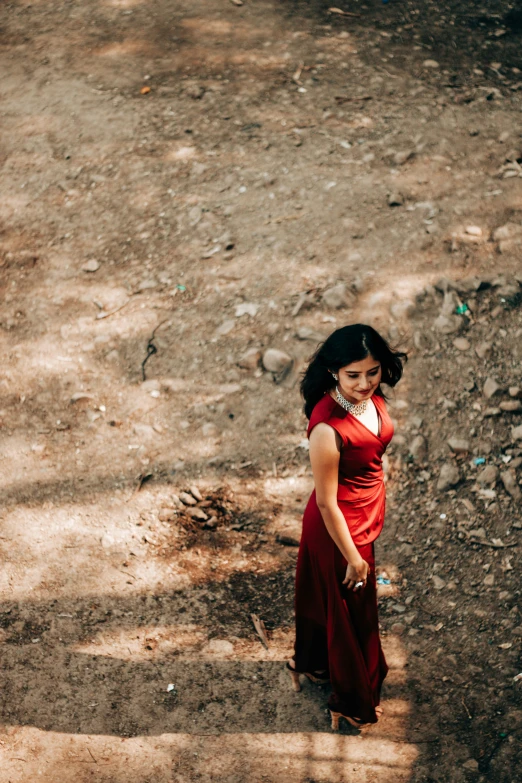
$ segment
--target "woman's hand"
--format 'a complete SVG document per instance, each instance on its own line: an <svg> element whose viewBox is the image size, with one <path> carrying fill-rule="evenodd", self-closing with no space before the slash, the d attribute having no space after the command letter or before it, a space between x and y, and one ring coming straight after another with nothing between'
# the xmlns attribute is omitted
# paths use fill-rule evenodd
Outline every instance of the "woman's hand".
<svg viewBox="0 0 522 783"><path fill-rule="evenodd" d="M362 582L362 588L366 586L367 579L370 569L368 563L362 558L356 564L348 564L345 578L343 582L348 588L356 591L361 588L355 586L357 583Z"/></svg>

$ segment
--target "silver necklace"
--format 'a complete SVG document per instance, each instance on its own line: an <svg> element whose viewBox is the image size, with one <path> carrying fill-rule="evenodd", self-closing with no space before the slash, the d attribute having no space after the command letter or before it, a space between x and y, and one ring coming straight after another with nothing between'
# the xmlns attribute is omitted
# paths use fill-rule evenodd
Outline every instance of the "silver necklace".
<svg viewBox="0 0 522 783"><path fill-rule="evenodd" d="M336 395L336 399L340 406L342 407L353 415L358 416L362 415L367 409L368 401L364 400L357 404L354 404L345 399L339 390L337 385L335 391Z"/></svg>

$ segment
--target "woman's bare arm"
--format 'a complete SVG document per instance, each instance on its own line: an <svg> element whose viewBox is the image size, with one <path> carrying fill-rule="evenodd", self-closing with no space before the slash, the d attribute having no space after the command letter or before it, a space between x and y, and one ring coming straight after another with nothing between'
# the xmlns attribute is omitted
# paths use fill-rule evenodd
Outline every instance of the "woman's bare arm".
<svg viewBox="0 0 522 783"><path fill-rule="evenodd" d="M316 491L316 500L327 530L349 565L350 575L344 580L351 588L355 580L365 581L368 567L354 544L345 519L339 507L337 500L339 473L340 447L341 442L339 436L333 428L324 423L319 423L314 428L310 436L310 457Z"/></svg>

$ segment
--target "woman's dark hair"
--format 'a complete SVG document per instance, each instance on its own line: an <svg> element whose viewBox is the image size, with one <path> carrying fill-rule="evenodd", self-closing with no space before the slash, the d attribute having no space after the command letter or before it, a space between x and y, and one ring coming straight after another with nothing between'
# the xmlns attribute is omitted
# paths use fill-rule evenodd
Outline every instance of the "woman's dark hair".
<svg viewBox="0 0 522 783"><path fill-rule="evenodd" d="M319 346L302 378L300 389L305 402L304 411L309 419L314 407L335 384L332 373L352 363L363 360L370 355L381 364L382 374L381 382L392 387L396 385L402 376L403 364L407 359L407 354L392 350L386 340L372 327L364 324L354 324L337 329ZM384 396L380 387L374 392L380 396Z"/></svg>

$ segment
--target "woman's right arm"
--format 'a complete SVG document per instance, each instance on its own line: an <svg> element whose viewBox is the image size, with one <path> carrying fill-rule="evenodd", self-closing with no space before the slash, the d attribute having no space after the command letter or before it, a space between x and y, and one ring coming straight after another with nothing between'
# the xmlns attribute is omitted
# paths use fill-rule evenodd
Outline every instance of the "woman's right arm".
<svg viewBox="0 0 522 783"><path fill-rule="evenodd" d="M344 582L351 589L357 581L367 582L368 566L359 553L354 543L344 516L339 507L337 500L339 472L340 448L341 444L340 437L334 429L325 423L319 423L313 429L310 436L310 457L316 492L316 501L326 527L331 537L348 563L347 573Z"/></svg>

